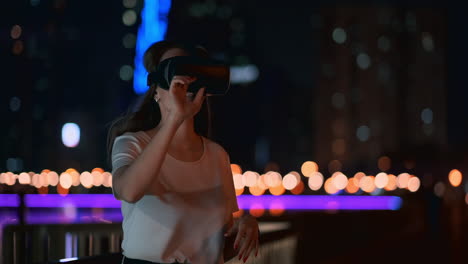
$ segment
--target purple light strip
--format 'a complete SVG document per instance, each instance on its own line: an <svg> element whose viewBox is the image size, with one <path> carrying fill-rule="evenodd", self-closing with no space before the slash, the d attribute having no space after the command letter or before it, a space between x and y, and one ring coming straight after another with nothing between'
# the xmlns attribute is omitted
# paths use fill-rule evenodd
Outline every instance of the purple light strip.
<svg viewBox="0 0 468 264"><path fill-rule="evenodd" d="M25 196L25 203L27 207L44 207L48 208L67 207L71 206L77 208L121 208L121 202L115 199L112 194L71 194L64 196L57 194L48 194L44 195L38 194L29 194Z"/></svg>
<svg viewBox="0 0 468 264"><path fill-rule="evenodd" d="M0 207L18 207L20 203L19 198L20 197L16 194L0 194Z"/></svg>
<svg viewBox="0 0 468 264"><path fill-rule="evenodd" d="M237 197L239 208L243 209L258 208L270 209L303 210L398 210L402 204L402 198L395 196L344 196L339 195L335 196L321 195L283 195L279 196L267 195L258 196L248 195L241 195ZM32 208L51 208L64 207L87 208L120 208L121 201L115 199L112 194L70 194L66 196L62 196L57 194L49 194L45 195L37 194L29 194L25 196L26 206ZM19 205L18 196L14 194L1 194L0 199L1 203L0 207L16 207Z"/></svg>
<svg viewBox="0 0 468 264"><path fill-rule="evenodd" d="M88 211L92 209L77 209L76 212L72 213L64 211L61 209L53 209L56 211L49 211L45 212L41 211L27 211L25 220L27 224L72 224L103 223L120 223L123 219L122 215L119 209L106 209L106 211L98 212ZM17 212L0 212L0 230L2 225L13 225L19 223ZM42 210L41 208L36 210Z"/></svg>
<svg viewBox="0 0 468 264"><path fill-rule="evenodd" d="M339 196L317 195L283 195L279 196L267 195L258 196L246 195L238 196L238 202L239 208L245 209L258 208L270 209L303 210L398 210L402 204L402 198L395 196Z"/></svg>

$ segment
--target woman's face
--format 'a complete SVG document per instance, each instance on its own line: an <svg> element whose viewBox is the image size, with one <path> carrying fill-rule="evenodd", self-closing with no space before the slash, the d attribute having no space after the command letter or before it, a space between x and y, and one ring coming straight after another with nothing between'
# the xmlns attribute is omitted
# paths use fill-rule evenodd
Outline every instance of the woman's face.
<svg viewBox="0 0 468 264"><path fill-rule="evenodd" d="M158 102L162 113L166 112L167 106L166 104L169 91L161 88L158 86L156 90L155 98L159 98ZM164 60L172 57L181 56L188 56L189 54L185 51L183 49L177 48L173 48L168 50L161 56L160 62Z"/></svg>

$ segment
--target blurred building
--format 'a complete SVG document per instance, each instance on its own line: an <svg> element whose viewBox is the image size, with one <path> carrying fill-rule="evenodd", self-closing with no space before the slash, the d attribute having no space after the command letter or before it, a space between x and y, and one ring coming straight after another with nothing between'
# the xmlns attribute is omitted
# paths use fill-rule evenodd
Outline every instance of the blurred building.
<svg viewBox="0 0 468 264"><path fill-rule="evenodd" d="M446 16L437 9L418 9L373 7L359 8L335 7L322 9L314 19L321 29L320 52L321 73L314 101L316 130L315 145L315 156L322 166L329 166L331 170L337 170L341 167L367 167L372 170L377 169L377 160L380 156L388 155L397 163L403 164L404 160L413 156L420 150L427 151L427 145L436 155L447 149L447 113ZM413 166L406 164L409 170Z"/></svg>

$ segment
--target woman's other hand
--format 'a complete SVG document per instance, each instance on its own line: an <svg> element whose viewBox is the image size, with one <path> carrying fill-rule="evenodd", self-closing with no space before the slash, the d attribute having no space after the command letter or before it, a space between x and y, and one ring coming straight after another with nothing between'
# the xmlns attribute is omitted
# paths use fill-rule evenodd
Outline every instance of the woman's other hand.
<svg viewBox="0 0 468 264"><path fill-rule="evenodd" d="M240 246L239 253L239 260L243 258L243 262L245 263L249 257L251 252L255 249L255 256L259 255L258 254L259 242L259 229L258 224L255 218L249 215L245 215L238 220L236 224L233 225L225 235L225 236L229 236L233 234L237 231L237 235L234 244L234 249L237 250Z"/></svg>

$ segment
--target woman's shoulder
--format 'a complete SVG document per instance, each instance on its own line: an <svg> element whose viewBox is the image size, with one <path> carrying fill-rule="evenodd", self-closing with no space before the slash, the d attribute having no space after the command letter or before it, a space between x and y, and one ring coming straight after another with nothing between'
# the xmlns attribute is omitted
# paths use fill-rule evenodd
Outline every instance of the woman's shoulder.
<svg viewBox="0 0 468 264"><path fill-rule="evenodd" d="M116 137L116 140L126 140L135 141L141 143L142 143L147 141L147 134L143 131L138 131L134 132L132 131L128 131Z"/></svg>
<svg viewBox="0 0 468 264"><path fill-rule="evenodd" d="M211 139L204 137L203 137L206 142L207 146L210 150L216 154L221 155L228 155L228 154L224 147L219 143Z"/></svg>

